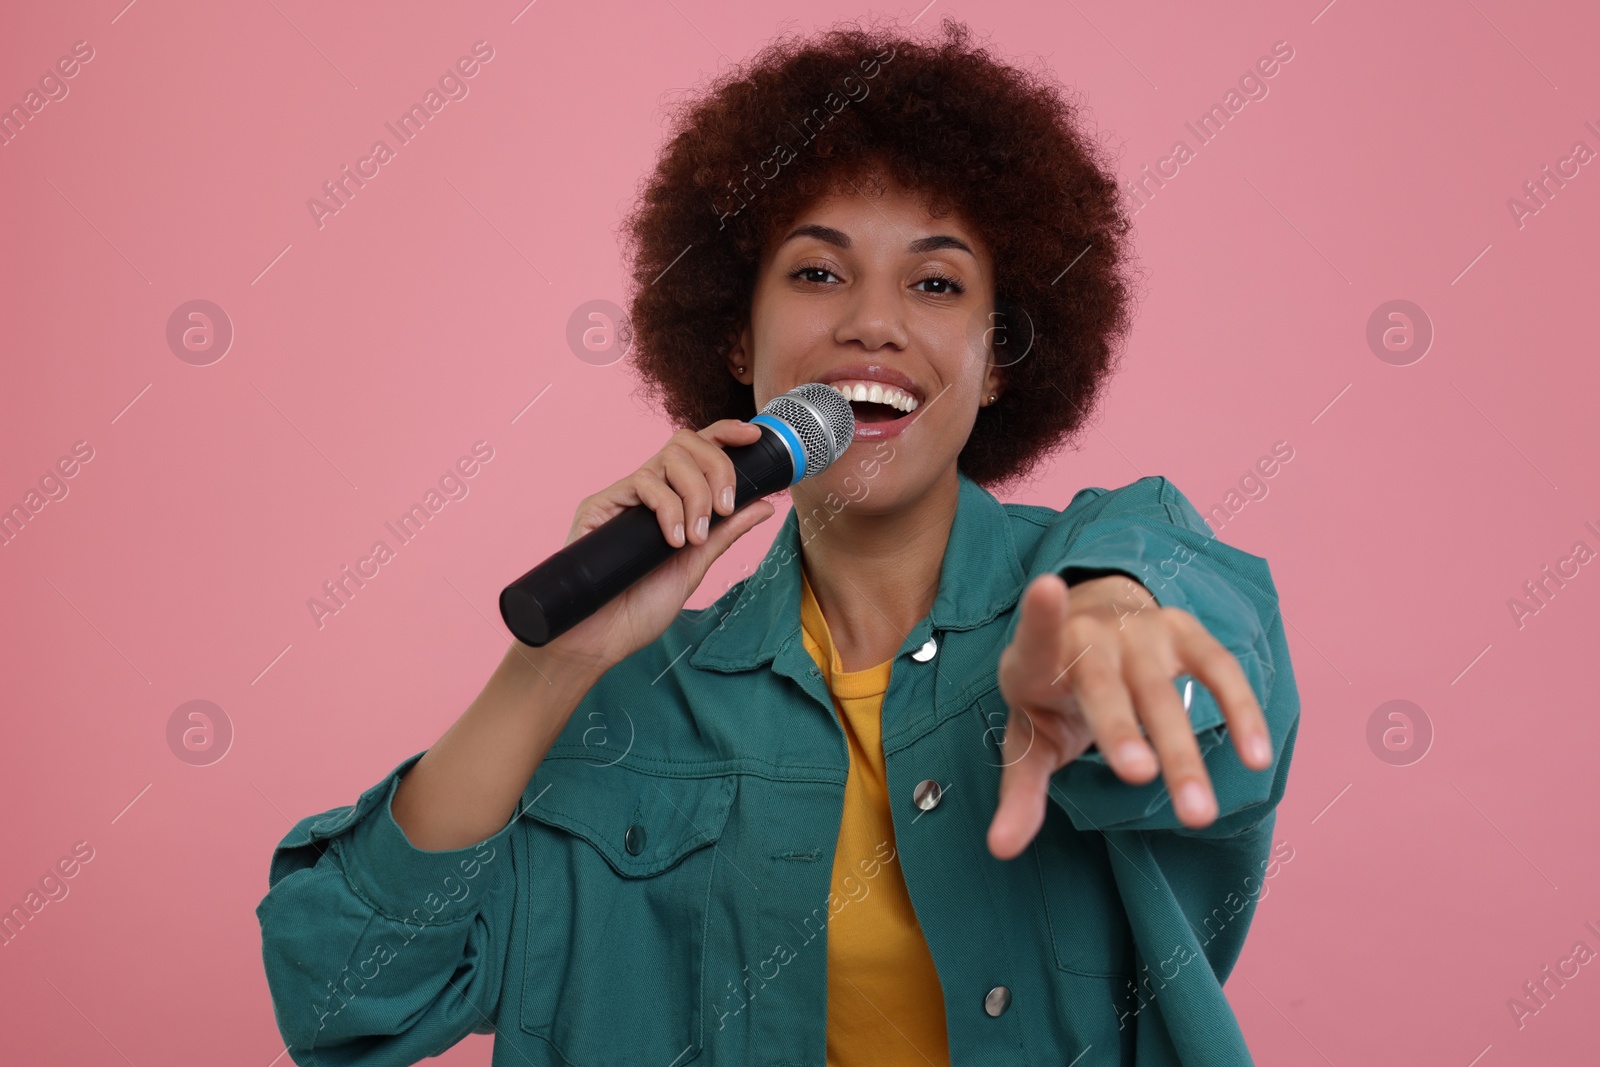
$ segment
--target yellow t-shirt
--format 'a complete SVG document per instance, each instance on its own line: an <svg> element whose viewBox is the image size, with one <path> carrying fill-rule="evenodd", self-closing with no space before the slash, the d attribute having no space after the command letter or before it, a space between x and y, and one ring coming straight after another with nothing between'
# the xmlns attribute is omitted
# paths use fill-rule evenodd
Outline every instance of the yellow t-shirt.
<svg viewBox="0 0 1600 1067"><path fill-rule="evenodd" d="M849 742L850 762L832 878L832 891L845 904L830 918L827 939L828 1008L826 1039L828 1067L948 1066L949 1056L942 987L904 881L895 844L881 735L881 705L888 686L893 659L864 670L844 672L817 600L802 569L802 626L804 646L823 672Z"/></svg>

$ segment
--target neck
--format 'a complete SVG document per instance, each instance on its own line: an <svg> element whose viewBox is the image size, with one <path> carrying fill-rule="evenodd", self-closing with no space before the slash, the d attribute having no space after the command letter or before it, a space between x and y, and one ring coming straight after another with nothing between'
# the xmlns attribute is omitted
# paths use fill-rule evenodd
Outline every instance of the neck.
<svg viewBox="0 0 1600 1067"><path fill-rule="evenodd" d="M960 490L954 465L932 488L897 510L868 514L849 502L831 518L819 491L815 498L803 482L790 491L799 516L803 564L845 671L867 669L893 657L913 628L930 611L937 596L943 562ZM805 517L814 513L819 518L808 525Z"/></svg>

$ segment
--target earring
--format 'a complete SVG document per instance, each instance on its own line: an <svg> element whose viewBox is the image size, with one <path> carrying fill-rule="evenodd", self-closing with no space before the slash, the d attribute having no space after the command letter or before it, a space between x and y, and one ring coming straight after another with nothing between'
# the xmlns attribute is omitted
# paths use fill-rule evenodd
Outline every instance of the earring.
<svg viewBox="0 0 1600 1067"><path fill-rule="evenodd" d="M988 398L988 403L992 404L996 402L997 398L996 394L991 393Z"/></svg>
<svg viewBox="0 0 1600 1067"><path fill-rule="evenodd" d="M743 374L745 371L745 365L739 365L737 369L739 374Z"/></svg>

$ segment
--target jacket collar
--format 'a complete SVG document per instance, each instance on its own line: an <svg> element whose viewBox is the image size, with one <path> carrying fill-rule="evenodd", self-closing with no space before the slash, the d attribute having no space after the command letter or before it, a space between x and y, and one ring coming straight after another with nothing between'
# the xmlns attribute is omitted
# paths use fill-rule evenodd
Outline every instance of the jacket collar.
<svg viewBox="0 0 1600 1067"><path fill-rule="evenodd" d="M1001 503L987 490L958 469L958 503L942 563L938 593L925 623L913 629L901 651L920 647L928 630L967 630L986 623L1016 603L1025 577L1012 535L1011 520ZM721 600L710 609L725 612L720 623L702 642L689 660L695 668L730 671L751 669L769 663L784 648L799 641L801 589L801 542L798 513L792 507L755 574L743 581L730 605Z"/></svg>

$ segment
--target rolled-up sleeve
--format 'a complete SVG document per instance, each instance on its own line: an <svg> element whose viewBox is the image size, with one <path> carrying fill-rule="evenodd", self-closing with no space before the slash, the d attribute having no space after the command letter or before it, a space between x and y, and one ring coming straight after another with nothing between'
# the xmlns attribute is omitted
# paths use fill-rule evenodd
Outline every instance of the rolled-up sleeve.
<svg viewBox="0 0 1600 1067"><path fill-rule="evenodd" d="M1179 608L1194 616L1238 661L1265 715L1273 743L1274 765L1262 770L1247 769L1237 758L1219 705L1200 680L1184 673L1174 679L1178 690L1190 692L1189 716L1218 800L1219 815L1209 826L1195 830L1179 823L1161 776L1142 786L1125 782L1111 770L1095 746L1053 774L1051 794L1080 829L1166 829L1197 836L1226 836L1250 830L1270 814L1283 793L1298 724L1299 701L1283 629L1279 600L1267 561L1219 541L1187 498L1164 476L1147 476L1114 491L1092 488L1079 491L1045 539L1029 579L1047 571L1059 574L1070 584L1107 573L1123 573L1141 582L1160 607ZM1128 610L1138 610L1138 599L1128 597Z"/></svg>
<svg viewBox="0 0 1600 1067"><path fill-rule="evenodd" d="M497 1008L515 886L509 837L516 820L472 847L430 852L413 846L393 818L391 801L399 780L424 753L416 753L352 804L302 819L277 845L269 867L269 890L256 909L263 940L263 960L277 1022L291 1059L304 1067L400 1067L440 1053L472 1032L490 1032Z"/></svg>

